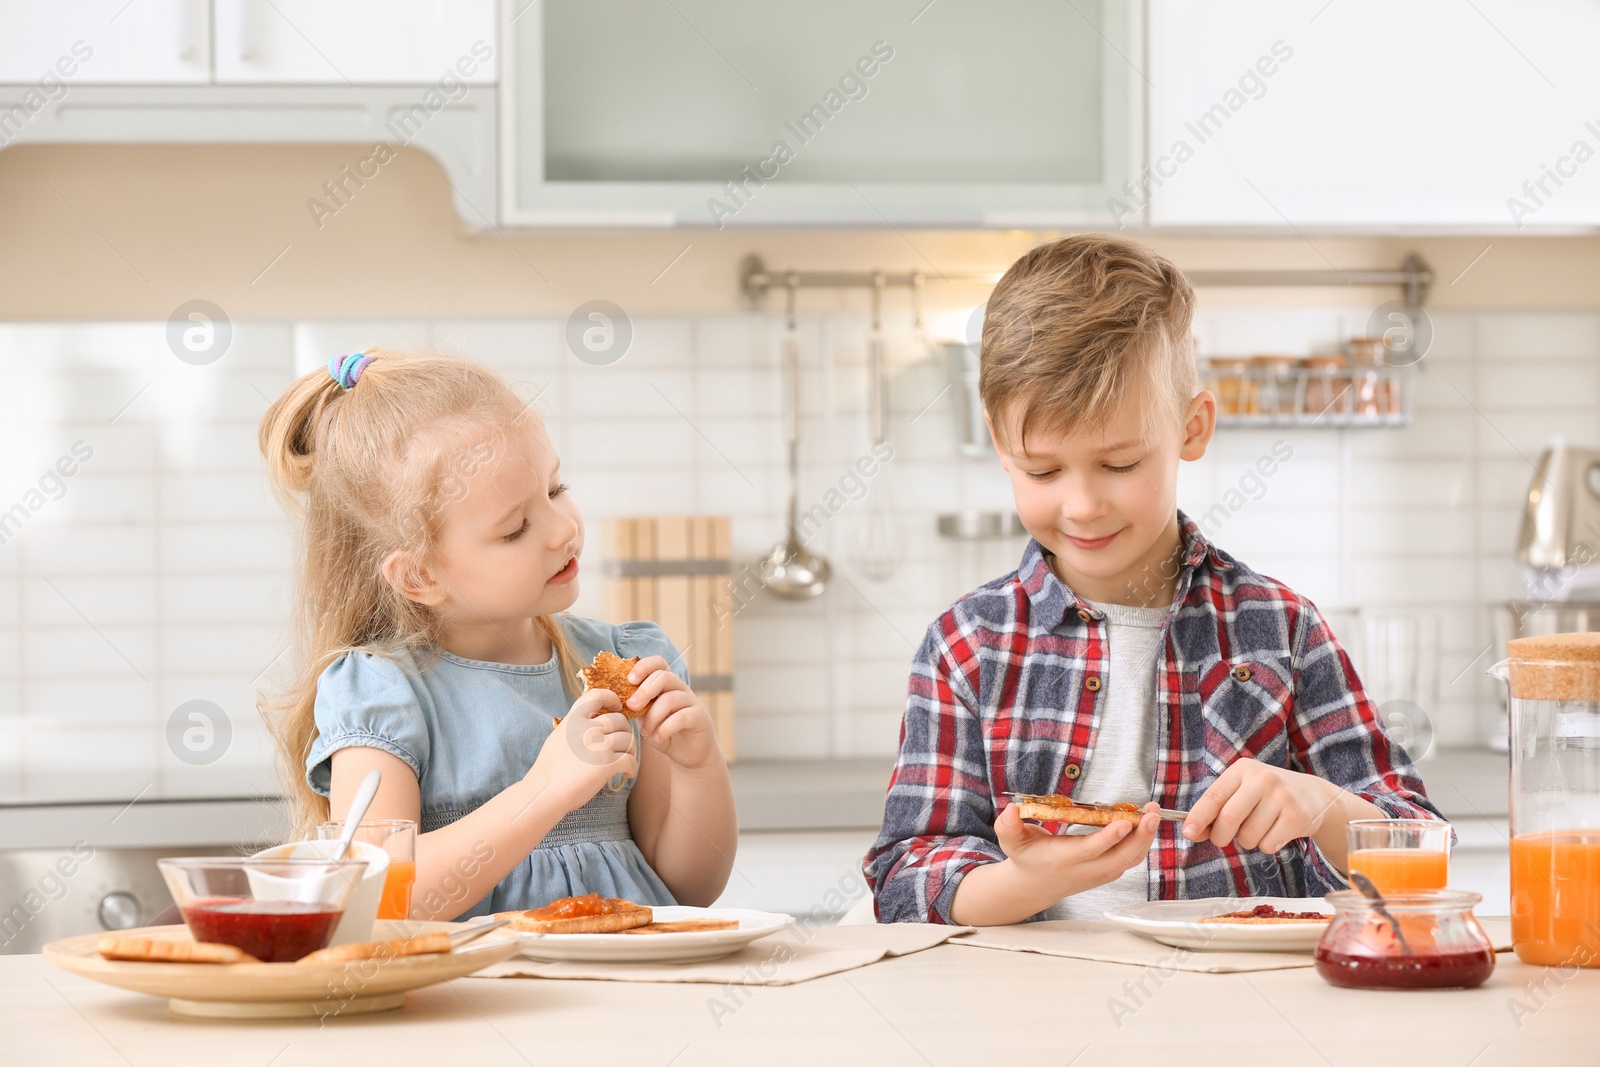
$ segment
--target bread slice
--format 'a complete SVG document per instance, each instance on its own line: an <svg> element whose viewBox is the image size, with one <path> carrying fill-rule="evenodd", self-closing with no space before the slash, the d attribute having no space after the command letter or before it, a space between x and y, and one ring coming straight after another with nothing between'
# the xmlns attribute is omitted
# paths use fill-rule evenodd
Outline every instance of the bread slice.
<svg viewBox="0 0 1600 1067"><path fill-rule="evenodd" d="M649 708L634 709L627 707L626 702L636 691L638 686L628 681L628 674L639 661L639 657L623 659L608 651L600 651L590 665L580 668L577 673L587 689L606 689L616 694L623 703L622 711L629 718L641 718Z"/></svg>
<svg viewBox="0 0 1600 1067"><path fill-rule="evenodd" d="M1226 915L1205 917L1197 920L1202 923L1255 924L1325 924L1332 918L1331 914L1318 918L1260 917L1244 915L1230 914Z"/></svg>
<svg viewBox="0 0 1600 1067"><path fill-rule="evenodd" d="M629 934L651 934L697 932L737 929L740 921L733 919L691 919L674 921L654 922L624 931Z"/></svg>
<svg viewBox="0 0 1600 1067"><path fill-rule="evenodd" d="M507 919L512 929L528 932L550 934L597 933L617 933L652 923L653 914L650 908L618 898L604 898L611 910L606 914L581 915L568 918L544 919L534 918L535 910L496 913L494 919Z"/></svg>
<svg viewBox="0 0 1600 1067"><path fill-rule="evenodd" d="M1283 911L1271 905L1258 905L1255 909L1235 911L1202 918L1198 921L1203 923L1252 924L1311 923L1326 923L1333 917L1329 914L1308 911L1304 912Z"/></svg>
<svg viewBox="0 0 1600 1067"><path fill-rule="evenodd" d="M257 958L234 946L225 944L136 937L121 937L107 936L97 941L97 951L103 959L120 961L225 964L244 962L260 962Z"/></svg>
<svg viewBox="0 0 1600 1067"><path fill-rule="evenodd" d="M1108 810L1083 807L1075 804L1068 798L1057 795L1024 798L1014 801L1019 810L1020 818L1047 822L1099 826L1106 826L1117 820L1137 824L1142 816L1142 811Z"/></svg>
<svg viewBox="0 0 1600 1067"><path fill-rule="evenodd" d="M385 960L402 956L447 953L452 950L449 935L441 932L375 942L356 943L333 946L315 951L295 962L299 965L315 965L373 959Z"/></svg>

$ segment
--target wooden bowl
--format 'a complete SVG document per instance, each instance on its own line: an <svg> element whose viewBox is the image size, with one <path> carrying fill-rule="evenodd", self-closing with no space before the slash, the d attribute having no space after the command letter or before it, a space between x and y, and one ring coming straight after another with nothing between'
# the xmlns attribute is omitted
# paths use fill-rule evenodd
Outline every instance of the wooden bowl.
<svg viewBox="0 0 1600 1067"><path fill-rule="evenodd" d="M521 949L522 937L488 935L453 952L306 966L295 963L206 964L104 960L96 951L104 932L57 940L44 946L43 959L72 973L124 989L169 998L170 1011L180 1015L228 1018L334 1017L402 1008L405 991L465 976L515 955ZM463 929L464 923L377 921L373 927L374 941L439 931L448 933ZM114 936L156 938L179 941L193 941L186 924L117 931Z"/></svg>

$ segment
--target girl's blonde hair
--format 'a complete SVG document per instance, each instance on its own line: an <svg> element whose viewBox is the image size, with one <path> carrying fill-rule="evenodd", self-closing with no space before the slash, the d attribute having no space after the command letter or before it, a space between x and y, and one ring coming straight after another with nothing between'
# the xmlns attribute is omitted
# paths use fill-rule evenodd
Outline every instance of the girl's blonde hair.
<svg viewBox="0 0 1600 1067"><path fill-rule="evenodd" d="M292 624L300 654L292 685L282 692L262 692L262 709L277 748L283 782L299 837L312 836L316 823L328 818L328 801L307 784L305 762L317 732L313 715L321 671L342 654L359 649L381 654L408 653L423 666L435 659L442 623L436 612L401 595L382 574L383 561L397 550L414 563L427 560L435 546L442 515L474 472L493 460L491 442L506 437L520 420L536 417L501 377L472 361L442 356L412 356L370 347L372 359L349 390L322 368L300 377L266 413L258 434L273 489L301 528ZM534 619L551 641L565 689L572 696L575 652L555 616Z"/></svg>

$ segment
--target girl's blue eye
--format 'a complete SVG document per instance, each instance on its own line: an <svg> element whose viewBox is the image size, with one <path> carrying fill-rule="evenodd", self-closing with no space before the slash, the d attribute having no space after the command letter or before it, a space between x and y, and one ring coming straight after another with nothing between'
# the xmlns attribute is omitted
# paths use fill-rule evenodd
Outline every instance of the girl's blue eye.
<svg viewBox="0 0 1600 1067"><path fill-rule="evenodd" d="M516 541L528 529L528 523L525 517L521 524L516 530L509 534L504 536L504 540L508 542Z"/></svg>

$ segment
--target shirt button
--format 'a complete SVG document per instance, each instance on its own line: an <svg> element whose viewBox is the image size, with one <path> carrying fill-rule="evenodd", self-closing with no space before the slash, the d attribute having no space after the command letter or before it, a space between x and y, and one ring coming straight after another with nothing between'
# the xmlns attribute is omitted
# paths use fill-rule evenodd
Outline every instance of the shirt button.
<svg viewBox="0 0 1600 1067"><path fill-rule="evenodd" d="M1240 664L1232 672L1232 676L1239 681L1248 681L1251 677L1251 670L1249 666Z"/></svg>
<svg viewBox="0 0 1600 1067"><path fill-rule="evenodd" d="M1085 621L1089 621L1091 617L1090 613L1084 609L1079 609L1077 612L1079 619Z"/></svg>
<svg viewBox="0 0 1600 1067"><path fill-rule="evenodd" d="M1099 678L1094 676L1090 676L1085 681L1085 688L1092 692L1099 691L1101 687L1101 682Z"/></svg>
<svg viewBox="0 0 1600 1067"><path fill-rule="evenodd" d="M1075 763L1069 763L1064 770L1064 776L1070 780L1075 780L1079 778L1081 773L1081 768L1079 764Z"/></svg>

